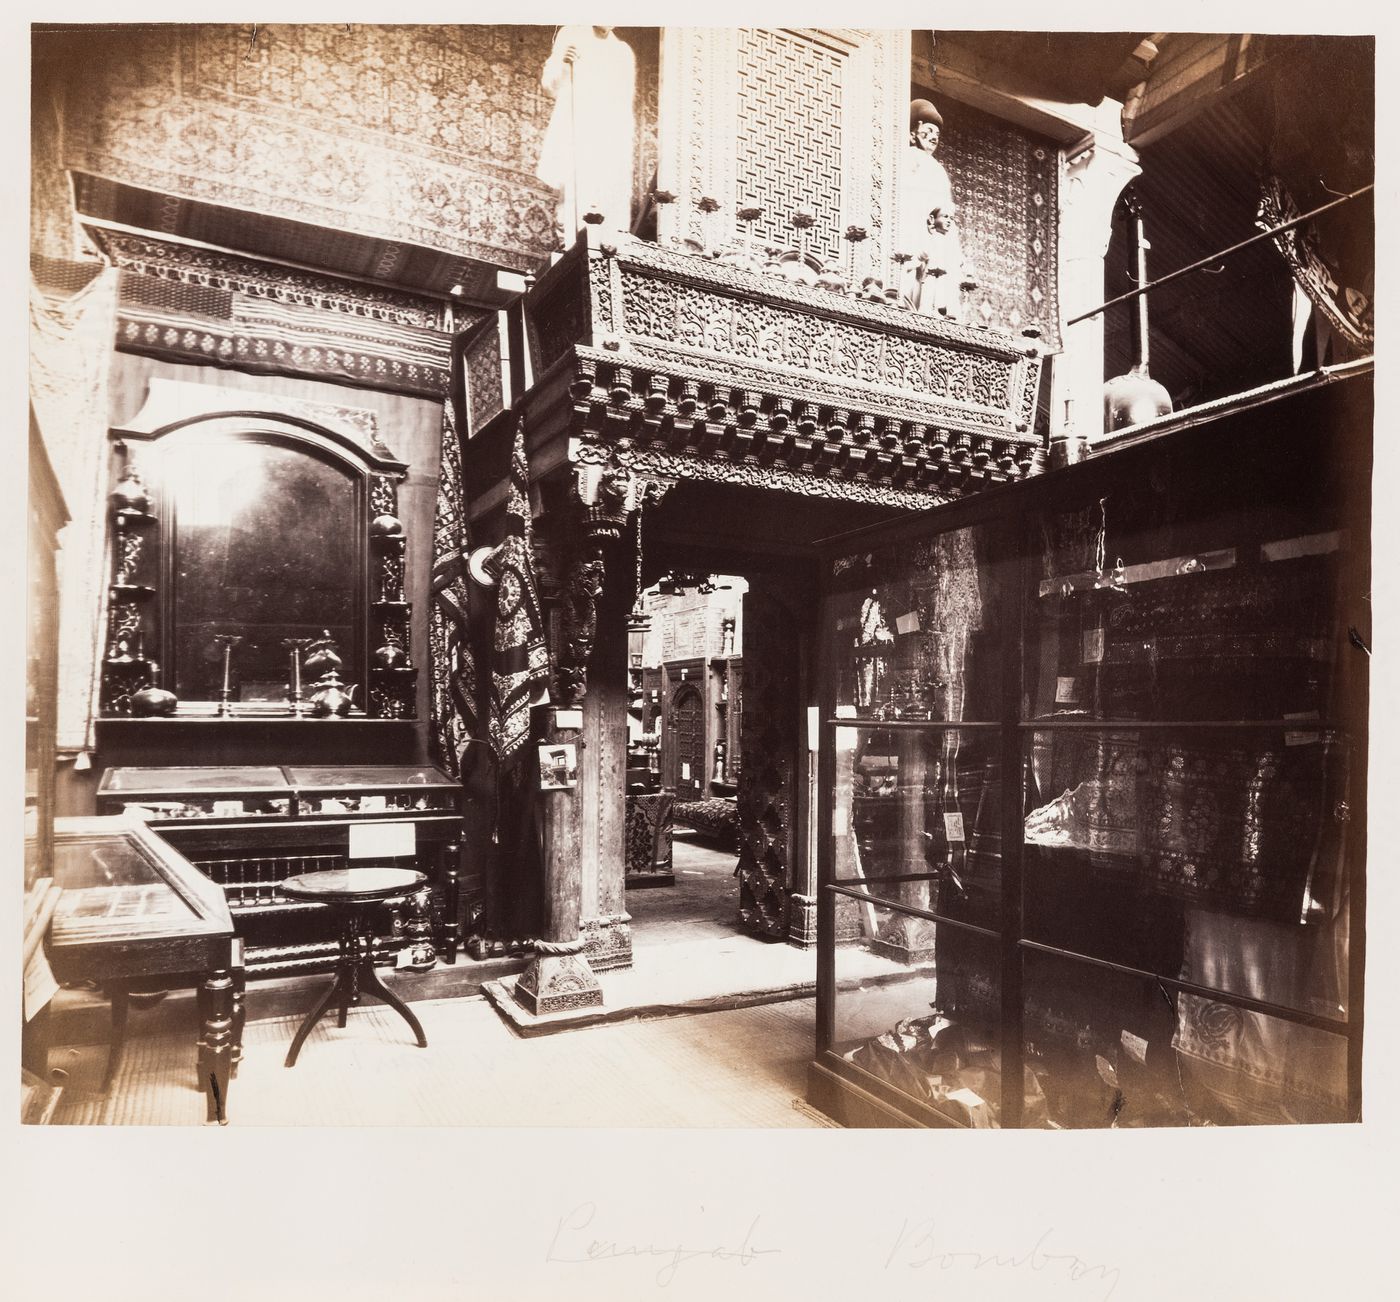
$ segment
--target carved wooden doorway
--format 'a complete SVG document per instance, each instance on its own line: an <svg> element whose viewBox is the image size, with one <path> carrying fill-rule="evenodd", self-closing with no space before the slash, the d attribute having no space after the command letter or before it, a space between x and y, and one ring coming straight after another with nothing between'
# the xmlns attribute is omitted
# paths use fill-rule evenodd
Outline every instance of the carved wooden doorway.
<svg viewBox="0 0 1400 1302"><path fill-rule="evenodd" d="M695 683L682 682L670 698L667 724L671 739L666 784L675 788L677 801L699 800L704 796L707 776L706 755L705 700Z"/></svg>

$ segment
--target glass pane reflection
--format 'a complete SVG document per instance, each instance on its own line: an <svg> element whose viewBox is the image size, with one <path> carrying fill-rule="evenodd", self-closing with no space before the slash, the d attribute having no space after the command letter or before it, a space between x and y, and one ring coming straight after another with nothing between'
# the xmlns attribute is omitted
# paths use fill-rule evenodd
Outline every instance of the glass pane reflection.
<svg viewBox="0 0 1400 1302"><path fill-rule="evenodd" d="M346 679L356 677L357 556L361 537L357 479L350 472L301 450L245 438L172 445L165 453L164 479L169 495L174 558L172 595L174 692L183 700L218 700L223 682L223 652L214 640L216 634L234 634L242 639L229 657L233 701L285 701L290 673L287 638L311 638L328 629L350 667Z"/></svg>

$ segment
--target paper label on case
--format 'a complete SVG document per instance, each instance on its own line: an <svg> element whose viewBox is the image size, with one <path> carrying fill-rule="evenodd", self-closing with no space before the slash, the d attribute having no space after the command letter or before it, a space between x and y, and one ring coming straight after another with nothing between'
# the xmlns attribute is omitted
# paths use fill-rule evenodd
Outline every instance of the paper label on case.
<svg viewBox="0 0 1400 1302"><path fill-rule="evenodd" d="M916 633L920 630L920 623L917 611L912 611L897 617L896 622L896 632L901 635Z"/></svg>
<svg viewBox="0 0 1400 1302"><path fill-rule="evenodd" d="M60 988L49 963L42 942L36 949L25 969L23 988L23 1016L27 1023L47 1005L58 992Z"/></svg>
<svg viewBox="0 0 1400 1302"><path fill-rule="evenodd" d="M959 812L945 812L943 817L946 839L951 842L964 842L965 838L964 834L963 815Z"/></svg>
<svg viewBox="0 0 1400 1302"><path fill-rule="evenodd" d="M1056 681L1056 704L1076 703L1079 697L1078 679L1073 676L1059 676Z"/></svg>
<svg viewBox="0 0 1400 1302"><path fill-rule="evenodd" d="M246 812L243 802L238 800L216 800L211 803L213 816L222 817L240 817Z"/></svg>
<svg viewBox="0 0 1400 1302"><path fill-rule="evenodd" d="M1122 1046L1129 1056L1139 1063L1145 1065L1148 1042L1143 1038L1125 1029L1121 1032L1120 1041Z"/></svg>
<svg viewBox="0 0 1400 1302"><path fill-rule="evenodd" d="M349 828L348 859L412 857L416 851L416 825L410 820L399 822L372 822L351 824Z"/></svg>
<svg viewBox="0 0 1400 1302"><path fill-rule="evenodd" d="M1102 663L1104 656L1104 630L1101 626L1084 630L1083 637L1083 660L1085 664L1097 664Z"/></svg>
<svg viewBox="0 0 1400 1302"><path fill-rule="evenodd" d="M949 1092L947 1097L950 1101L959 1103L966 1107L970 1110L986 1106L986 1101L974 1091L965 1086Z"/></svg>
<svg viewBox="0 0 1400 1302"><path fill-rule="evenodd" d="M1294 746L1308 744L1318 741L1318 734L1314 732L1290 730L1285 732L1284 738L1286 746ZM1286 713L1283 718L1290 722L1317 722L1319 717L1316 711L1297 713Z"/></svg>

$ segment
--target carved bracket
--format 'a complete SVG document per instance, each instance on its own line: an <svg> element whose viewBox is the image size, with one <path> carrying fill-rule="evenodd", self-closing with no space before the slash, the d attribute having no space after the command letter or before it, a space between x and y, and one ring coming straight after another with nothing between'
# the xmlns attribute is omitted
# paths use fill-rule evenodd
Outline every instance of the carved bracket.
<svg viewBox="0 0 1400 1302"><path fill-rule="evenodd" d="M597 607L605 576L605 564L601 540L589 540L573 556L565 572L559 595L559 603L551 630L553 643L551 696L556 704L573 707L580 704L587 690L587 664L596 637Z"/></svg>

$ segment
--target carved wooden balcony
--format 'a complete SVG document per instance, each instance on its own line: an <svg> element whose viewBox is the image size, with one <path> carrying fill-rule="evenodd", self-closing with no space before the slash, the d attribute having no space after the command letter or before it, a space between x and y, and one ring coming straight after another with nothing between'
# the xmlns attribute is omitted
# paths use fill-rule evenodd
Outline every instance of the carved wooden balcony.
<svg viewBox="0 0 1400 1302"><path fill-rule="evenodd" d="M465 357L469 404L476 429L517 395L534 447L567 436L570 462L625 465L644 478L721 481L896 506L921 507L968 490L1033 474L1041 465L1040 441L1032 431L1042 356L1032 340L784 279L771 273L632 240L614 243L592 228L524 295L514 326L513 380L502 389L496 339L490 331L468 344ZM528 346L529 377L520 361L520 334Z"/></svg>

